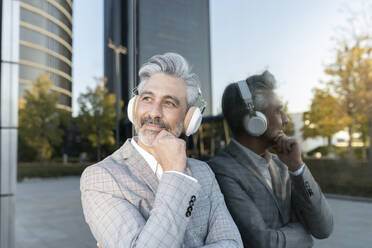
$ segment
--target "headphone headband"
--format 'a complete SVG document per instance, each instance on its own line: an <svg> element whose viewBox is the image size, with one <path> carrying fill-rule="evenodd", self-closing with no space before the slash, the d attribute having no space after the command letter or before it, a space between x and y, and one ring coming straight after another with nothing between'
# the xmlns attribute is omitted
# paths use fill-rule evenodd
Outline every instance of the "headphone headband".
<svg viewBox="0 0 372 248"><path fill-rule="evenodd" d="M254 111L254 106L252 96L246 81L244 80L242 80L237 82L239 88L239 92L241 97L243 100L249 111Z"/></svg>

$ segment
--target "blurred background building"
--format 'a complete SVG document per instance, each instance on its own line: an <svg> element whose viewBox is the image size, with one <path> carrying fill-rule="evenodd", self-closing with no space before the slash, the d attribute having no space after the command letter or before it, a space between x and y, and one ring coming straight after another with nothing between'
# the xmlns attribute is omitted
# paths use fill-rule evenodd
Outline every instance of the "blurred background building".
<svg viewBox="0 0 372 248"><path fill-rule="evenodd" d="M71 112L72 102L72 41L73 37L72 32L72 0L21 0L19 4L20 6L20 19L19 23L20 27L19 54L19 96L22 97L25 89L30 87L32 83L41 75L46 73L50 75L53 85L52 89L60 94L58 105L59 108L67 110Z"/></svg>
<svg viewBox="0 0 372 248"><path fill-rule="evenodd" d="M0 0L0 32L1 36L0 43L0 55L1 59L0 76L0 145L0 247L14 248L15 224L14 219L16 178L17 166L17 152L18 100L18 68L19 12L19 2L11 0Z"/></svg>
<svg viewBox="0 0 372 248"><path fill-rule="evenodd" d="M126 1L106 0L104 3L104 75L108 78L107 86L111 92L114 92L114 86L116 78L115 71L117 60L114 50L108 46L110 39L115 46L122 46L128 49L128 54L119 54L120 58L120 75L118 78L122 86L121 91L122 99L126 105L135 85L138 69L147 59L156 54L162 54L166 52L175 52L180 54L186 58L192 67L193 71L199 76L201 83L201 87L204 98L208 104L205 111L206 116L212 114L211 81L210 43L209 0L190 0L174 1L162 0L142 1L130 0ZM136 54L131 54L132 51L136 51ZM135 74L131 75L132 70Z"/></svg>

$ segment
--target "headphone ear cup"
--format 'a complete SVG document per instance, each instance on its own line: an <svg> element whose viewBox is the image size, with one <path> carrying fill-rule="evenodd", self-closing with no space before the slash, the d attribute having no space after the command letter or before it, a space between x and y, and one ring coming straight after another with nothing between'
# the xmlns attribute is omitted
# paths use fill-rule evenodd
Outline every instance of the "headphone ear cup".
<svg viewBox="0 0 372 248"><path fill-rule="evenodd" d="M131 98L128 103L127 112L128 119L134 124L134 115L136 111L138 96L135 96Z"/></svg>
<svg viewBox="0 0 372 248"><path fill-rule="evenodd" d="M187 113L184 122L184 132L186 136L189 136L197 132L201 123L202 119L202 115L200 109L197 107L194 106L190 108Z"/></svg>
<svg viewBox="0 0 372 248"><path fill-rule="evenodd" d="M256 114L252 116L246 115L243 120L246 131L253 136L259 136L263 134L267 129L267 120L264 114L260 112L256 111L255 113Z"/></svg>

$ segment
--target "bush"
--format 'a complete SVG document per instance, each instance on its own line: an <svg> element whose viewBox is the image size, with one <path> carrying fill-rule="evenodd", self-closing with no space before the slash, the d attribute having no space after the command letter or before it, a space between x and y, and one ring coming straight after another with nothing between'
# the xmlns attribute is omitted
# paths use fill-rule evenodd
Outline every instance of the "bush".
<svg viewBox="0 0 372 248"><path fill-rule="evenodd" d="M307 159L305 162L310 169L314 177L322 189L323 192L328 193L345 195L367 197L372 197L372 173L370 172L368 163L364 162L349 162L345 160L317 159Z"/></svg>
<svg viewBox="0 0 372 248"><path fill-rule="evenodd" d="M19 163L18 166L17 181L21 181L25 178L45 178L52 177L75 176L80 176L85 168L91 164L69 163L71 164L53 163L42 164L36 163Z"/></svg>
<svg viewBox="0 0 372 248"><path fill-rule="evenodd" d="M316 153L321 153L322 157L327 157L334 156L331 158L347 159L349 155L348 152L348 148L346 147L337 147L333 145L331 146L320 146L306 153L306 155L311 157L315 156ZM353 147L352 150L353 159L360 161L366 161L368 156L368 147Z"/></svg>
<svg viewBox="0 0 372 248"><path fill-rule="evenodd" d="M337 153L336 148L335 146L320 146L308 152L307 153L308 156L315 156L315 154L319 152L320 154L321 152L322 157L327 156L332 153Z"/></svg>

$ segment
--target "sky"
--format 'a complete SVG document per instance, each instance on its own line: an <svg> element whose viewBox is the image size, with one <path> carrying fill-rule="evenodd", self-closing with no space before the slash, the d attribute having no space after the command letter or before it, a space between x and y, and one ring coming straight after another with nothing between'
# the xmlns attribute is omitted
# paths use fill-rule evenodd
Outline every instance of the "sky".
<svg viewBox="0 0 372 248"><path fill-rule="evenodd" d="M78 112L78 105L77 100L80 94L87 92L87 86L92 88L96 86L97 82L95 78L103 78L103 0L75 0L73 3L73 66L72 70L73 86L73 116L77 116Z"/></svg>
<svg viewBox="0 0 372 248"><path fill-rule="evenodd" d="M319 82L325 77L323 72L325 65L331 62L334 55L335 40L331 39L337 35L337 29L346 24L345 0L314 0L310 1L300 0L296 1L290 0L231 0L227 1L215 0L210 0L211 50L213 109L214 115L220 112L220 100L225 86L232 82L241 80L252 74L260 73L267 69L275 76L278 82L278 94L287 103L290 114L308 110L312 97L312 88L321 86ZM86 92L86 87L94 87L97 83L94 77L103 77L103 0L75 0L74 4L73 23L73 115L77 116L78 110L77 98L80 94Z"/></svg>

